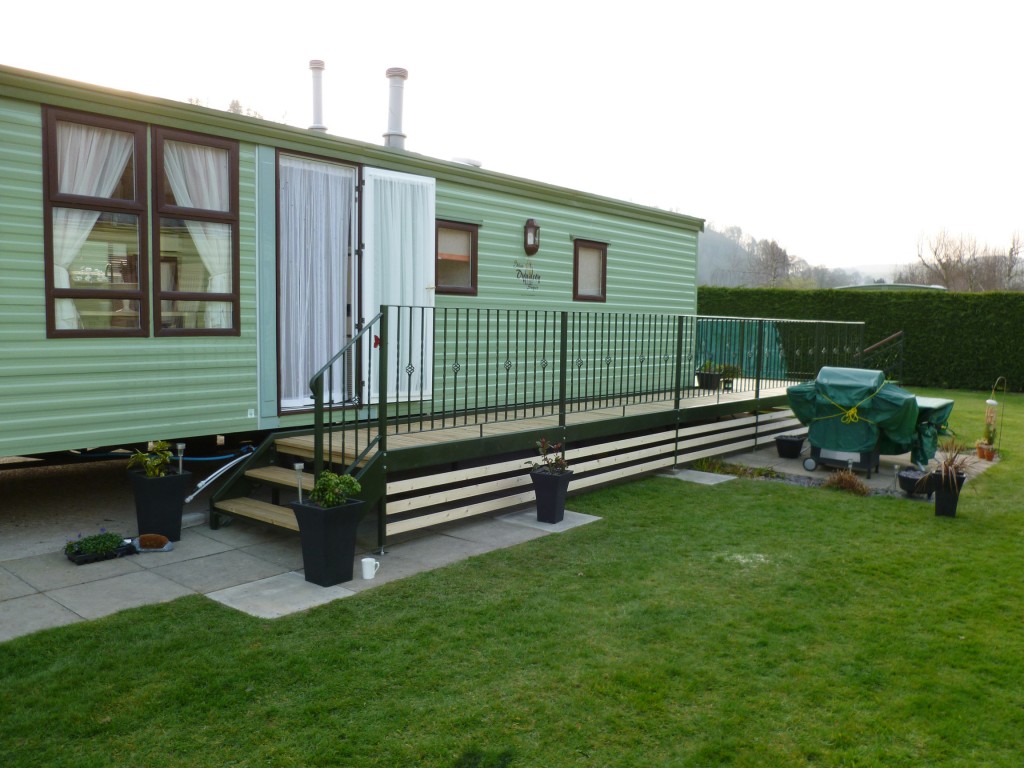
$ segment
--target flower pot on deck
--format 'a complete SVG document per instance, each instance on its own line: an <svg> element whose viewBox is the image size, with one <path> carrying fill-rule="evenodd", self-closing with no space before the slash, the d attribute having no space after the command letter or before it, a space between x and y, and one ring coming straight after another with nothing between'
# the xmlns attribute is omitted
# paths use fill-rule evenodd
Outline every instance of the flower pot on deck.
<svg viewBox="0 0 1024 768"><path fill-rule="evenodd" d="M698 371L696 374L699 388L707 390L718 390L721 384L722 378L722 373Z"/></svg>

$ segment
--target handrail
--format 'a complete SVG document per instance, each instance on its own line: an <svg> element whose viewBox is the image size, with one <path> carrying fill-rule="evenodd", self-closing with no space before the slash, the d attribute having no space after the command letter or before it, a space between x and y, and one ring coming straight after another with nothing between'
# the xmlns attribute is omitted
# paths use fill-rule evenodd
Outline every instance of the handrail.
<svg viewBox="0 0 1024 768"><path fill-rule="evenodd" d="M344 360L356 346L365 341L376 324L382 319L383 313L378 313L375 317L363 324L362 328L325 364L311 377L309 385L313 395L314 407L314 475L318 478L323 469L324 459L324 379L329 379L329 391L333 392L333 367L340 361ZM328 430L328 453L333 451L333 430ZM357 378L361 366L357 354L355 369ZM376 443L380 435L372 442Z"/></svg>
<svg viewBox="0 0 1024 768"><path fill-rule="evenodd" d="M878 342L862 350L860 355L864 355L873 352L889 343L893 342L898 339L902 339L904 335L904 331L901 330Z"/></svg>

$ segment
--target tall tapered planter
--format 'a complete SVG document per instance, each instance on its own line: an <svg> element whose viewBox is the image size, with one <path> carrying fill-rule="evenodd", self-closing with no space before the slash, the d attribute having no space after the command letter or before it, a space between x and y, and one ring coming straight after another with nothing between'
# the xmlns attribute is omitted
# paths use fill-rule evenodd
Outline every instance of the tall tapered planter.
<svg viewBox="0 0 1024 768"><path fill-rule="evenodd" d="M947 473L944 477L941 472L934 472L931 476L935 497L935 516L944 516L955 517L959 499L967 474L958 472L954 474Z"/></svg>
<svg viewBox="0 0 1024 768"><path fill-rule="evenodd" d="M148 534L160 534L172 541L179 541L181 537L182 516L185 499L192 481L192 474L188 471L169 473L161 477L148 477L142 471L131 471L130 475L135 501L138 531L139 535Z"/></svg>
<svg viewBox="0 0 1024 768"><path fill-rule="evenodd" d="M350 499L341 505L325 508L315 504L294 502L290 505L295 514L299 526L305 578L309 582L326 587L352 580L358 526L365 513L365 504L362 500Z"/></svg>
<svg viewBox="0 0 1024 768"><path fill-rule="evenodd" d="M538 522L549 523L557 523L563 521L567 491L573 472L569 470L555 474L539 470L531 471L531 477L535 492Z"/></svg>

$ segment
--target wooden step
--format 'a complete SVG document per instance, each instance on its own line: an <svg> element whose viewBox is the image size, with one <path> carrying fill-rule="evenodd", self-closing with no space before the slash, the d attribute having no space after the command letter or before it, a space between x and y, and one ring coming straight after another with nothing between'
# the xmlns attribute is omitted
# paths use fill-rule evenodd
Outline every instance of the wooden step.
<svg viewBox="0 0 1024 768"><path fill-rule="evenodd" d="M245 497L223 500L215 503L214 508L237 516L249 518L292 530L298 531L298 524L293 511L289 508Z"/></svg>
<svg viewBox="0 0 1024 768"><path fill-rule="evenodd" d="M296 474L294 468L290 468L275 466L265 466L247 470L244 476L276 486L289 488L294 491L296 486ZM309 492L314 486L314 476L310 473L302 472L301 477L303 490Z"/></svg>
<svg viewBox="0 0 1024 768"><path fill-rule="evenodd" d="M278 453L294 456L309 460L314 459L315 441L313 434L278 438L275 443ZM329 457L326 450L327 442L326 437L324 441L325 461L330 461L336 464L348 465L356 459L355 444L351 439L343 453L340 438L335 439L332 453ZM365 441L360 444L359 449L365 448ZM374 450L368 458L373 458ZM360 464L366 464L366 458Z"/></svg>

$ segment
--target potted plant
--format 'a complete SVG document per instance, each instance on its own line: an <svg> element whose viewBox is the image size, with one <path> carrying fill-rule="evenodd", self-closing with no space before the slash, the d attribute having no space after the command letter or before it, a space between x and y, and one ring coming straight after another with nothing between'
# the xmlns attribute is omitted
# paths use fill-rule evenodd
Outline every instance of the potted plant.
<svg viewBox="0 0 1024 768"><path fill-rule="evenodd" d="M742 376L742 372L741 368L735 365L728 364L720 365L720 372L722 379L722 385L723 391L729 392L733 391L734 380Z"/></svg>
<svg viewBox="0 0 1024 768"><path fill-rule="evenodd" d="M930 473L916 469L910 468L901 469L897 474L897 478L900 489L904 491L909 498L916 494L923 493L925 494L930 501L933 491L933 484Z"/></svg>
<svg viewBox="0 0 1024 768"><path fill-rule="evenodd" d="M805 438L800 435L777 435L775 439L778 457L788 459L794 459L800 456Z"/></svg>
<svg viewBox="0 0 1024 768"><path fill-rule="evenodd" d="M708 359L703 362L696 372L699 389L712 390L718 390L722 379L722 366L712 360Z"/></svg>
<svg viewBox="0 0 1024 768"><path fill-rule="evenodd" d="M100 533L84 537L79 534L77 539L68 541L63 550L68 559L79 565L135 554L136 550L130 541L123 538L119 534L107 531L101 527Z"/></svg>
<svg viewBox="0 0 1024 768"><path fill-rule="evenodd" d="M964 443L951 437L942 444L936 457L937 467L931 474L931 482L935 497L935 515L940 516L955 516L960 494L966 480L967 470L974 460Z"/></svg>
<svg viewBox="0 0 1024 768"><path fill-rule="evenodd" d="M535 493L538 522L557 523L563 521L566 495L573 472L569 469L565 458L562 443L551 444L543 437L535 444L541 458L539 462L531 461L526 463L532 466L531 477Z"/></svg>
<svg viewBox="0 0 1024 768"><path fill-rule="evenodd" d="M171 446L166 440L153 443L150 451L136 451L128 463L134 496L139 534L160 534L172 541L180 541L182 513L187 492L191 482L191 473L185 470L173 471L170 466Z"/></svg>
<svg viewBox="0 0 1024 768"><path fill-rule="evenodd" d="M361 492L361 484L349 474L339 474L325 469L317 478L307 501L300 500L290 504L298 522L306 581L325 587L352 580L358 526L365 512L365 502L351 497Z"/></svg>

